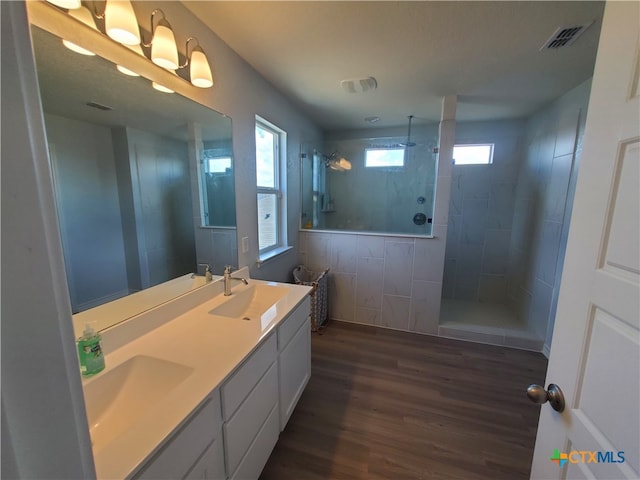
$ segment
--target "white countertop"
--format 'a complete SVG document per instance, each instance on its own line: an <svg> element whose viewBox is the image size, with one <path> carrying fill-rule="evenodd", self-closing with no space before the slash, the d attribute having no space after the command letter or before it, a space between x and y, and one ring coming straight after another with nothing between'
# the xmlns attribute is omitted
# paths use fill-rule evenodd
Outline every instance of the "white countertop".
<svg viewBox="0 0 640 480"><path fill-rule="evenodd" d="M217 388L274 330L281 321L302 302L312 288L304 286L289 284L280 284L251 279L248 286L238 283L231 289L235 294L257 283L285 286L291 290L270 309L269 318L245 320L215 316L208 311L231 298L219 294L128 342L113 351L105 349L106 369L94 377L83 380L85 385L96 380L119 365L137 355L145 355L173 362L193 368L193 372L167 395L154 404L127 430L101 449L94 448L95 465L98 479L126 478L133 473L213 390ZM214 294L220 291L219 285L207 285L211 290ZM136 322L135 317L127 322ZM171 301L165 308L171 308Z"/></svg>

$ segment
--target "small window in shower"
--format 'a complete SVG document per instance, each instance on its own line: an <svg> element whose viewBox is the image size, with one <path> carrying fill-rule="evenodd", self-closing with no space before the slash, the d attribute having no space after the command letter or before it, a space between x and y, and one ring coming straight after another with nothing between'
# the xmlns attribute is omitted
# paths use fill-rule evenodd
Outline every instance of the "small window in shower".
<svg viewBox="0 0 640 480"><path fill-rule="evenodd" d="M462 145L455 145L453 151L454 165L482 165L491 164L493 159L494 144L466 144Z"/></svg>
<svg viewBox="0 0 640 480"><path fill-rule="evenodd" d="M404 148L368 148L365 152L365 167L404 167Z"/></svg>

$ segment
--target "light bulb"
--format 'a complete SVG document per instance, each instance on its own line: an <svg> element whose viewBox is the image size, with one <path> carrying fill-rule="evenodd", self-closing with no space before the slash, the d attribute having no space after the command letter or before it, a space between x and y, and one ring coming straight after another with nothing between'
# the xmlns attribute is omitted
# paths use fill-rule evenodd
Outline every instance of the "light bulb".
<svg viewBox="0 0 640 480"><path fill-rule="evenodd" d="M127 45L133 45L140 44L141 38L136 16L132 6L129 0L107 0L105 10L105 29L108 36L118 42Z"/></svg>
<svg viewBox="0 0 640 480"><path fill-rule="evenodd" d="M168 22L164 19L161 19L155 29L151 46L151 60L156 64L166 69L173 70L178 69L178 54L174 34Z"/></svg>
<svg viewBox="0 0 640 480"><path fill-rule="evenodd" d="M201 47L197 46L192 52L190 62L190 80L193 85L200 88L210 88L213 84L212 73L207 59Z"/></svg>

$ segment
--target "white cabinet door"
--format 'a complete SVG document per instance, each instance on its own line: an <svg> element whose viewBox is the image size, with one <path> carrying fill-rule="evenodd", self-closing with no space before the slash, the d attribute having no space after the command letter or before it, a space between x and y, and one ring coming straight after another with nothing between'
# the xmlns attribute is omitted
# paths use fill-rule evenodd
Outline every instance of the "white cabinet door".
<svg viewBox="0 0 640 480"><path fill-rule="evenodd" d="M155 480L168 479L172 480L185 478L200 463L199 470L210 472L210 477L190 477L194 478L224 478L224 460L215 456L218 452L208 451L212 446L219 449L222 438L220 398L218 390L215 394L187 420L185 424L162 446L160 451L133 477L138 480L144 479ZM223 474L215 476L215 471Z"/></svg>
<svg viewBox="0 0 640 480"><path fill-rule="evenodd" d="M257 436L270 413L277 406L278 398L278 392L277 388L278 382L276 367L274 363L243 402L229 421L224 424L225 450L227 468L230 474L235 471ZM272 443L277 440L277 431Z"/></svg>
<svg viewBox="0 0 640 480"><path fill-rule="evenodd" d="M278 427L278 410L277 405L272 409L246 454L235 471L230 477L231 480L257 480L268 460L272 451L276 444L279 432Z"/></svg>
<svg viewBox="0 0 640 480"><path fill-rule="evenodd" d="M278 362L279 374L280 430L284 429L303 391L307 384L311 374L310 335L310 331L309 316L298 330L294 336L280 353Z"/></svg>
<svg viewBox="0 0 640 480"><path fill-rule="evenodd" d="M184 480L225 480L226 476L222 437L221 430L212 443L205 451L200 458L184 478Z"/></svg>

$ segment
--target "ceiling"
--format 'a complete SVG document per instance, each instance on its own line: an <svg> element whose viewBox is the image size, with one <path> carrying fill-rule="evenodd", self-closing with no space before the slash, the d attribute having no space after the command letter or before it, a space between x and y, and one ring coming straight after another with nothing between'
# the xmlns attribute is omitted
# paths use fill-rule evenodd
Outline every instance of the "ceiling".
<svg viewBox="0 0 640 480"><path fill-rule="evenodd" d="M292 2L270 1L184 1L185 6L271 83L327 131L367 127L364 117L379 116L380 120L375 126L398 126L406 123L408 115L415 115L417 120L439 121L442 96L458 94L458 121L525 117L592 76L604 3L591 1L398 1L310 1ZM539 50L558 27L592 23L573 45L556 50ZM340 87L341 79L376 77L378 88L364 93L348 93Z"/></svg>

